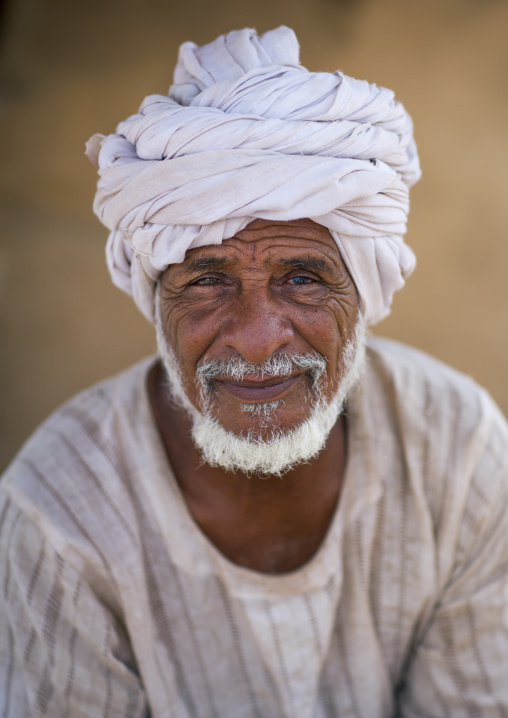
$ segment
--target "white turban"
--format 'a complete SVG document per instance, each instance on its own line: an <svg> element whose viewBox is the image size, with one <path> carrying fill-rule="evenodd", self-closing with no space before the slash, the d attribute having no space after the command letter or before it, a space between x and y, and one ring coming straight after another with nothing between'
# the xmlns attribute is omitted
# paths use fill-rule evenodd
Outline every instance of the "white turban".
<svg viewBox="0 0 508 718"><path fill-rule="evenodd" d="M403 241L408 213L409 187L418 180L420 173L411 119L390 90L336 73L311 73L299 64L299 46L294 32L282 26L259 37L252 29L231 32L202 47L189 42L182 44L169 96L153 95L145 99L138 113L119 125L116 134L92 137L87 146L87 154L99 167L100 178L94 204L95 213L110 231L107 247L107 262L114 283L132 296L144 315L153 321L155 281L168 264L182 262L189 248L218 244L236 234L255 218L284 221L308 217L329 229L355 283L366 322L372 324L388 315L394 291L401 288L416 264L414 254Z"/></svg>

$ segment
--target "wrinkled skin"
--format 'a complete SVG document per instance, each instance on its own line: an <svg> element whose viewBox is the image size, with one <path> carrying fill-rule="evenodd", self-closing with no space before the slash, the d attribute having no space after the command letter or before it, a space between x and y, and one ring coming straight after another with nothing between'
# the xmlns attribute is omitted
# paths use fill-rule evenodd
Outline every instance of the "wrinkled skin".
<svg viewBox="0 0 508 718"><path fill-rule="evenodd" d="M219 247L212 246L191 250L183 263L169 266L162 279L162 312L168 339L175 352L182 371L185 388L194 405L199 406L195 375L196 366L204 359L219 359L238 356L252 363L259 363L278 353L285 352L289 354L318 352L327 359L327 398L336 391L341 371L340 355L344 345L351 335L357 315L356 290L327 229L308 220L297 223L271 223L258 220ZM302 422L310 412L309 379L301 369L300 376L288 391L283 391L284 403L277 416L282 427L288 428ZM226 429L237 433L249 429L255 420L240 410L241 400L235 397L219 381L212 407L213 413ZM246 402L255 403L255 396Z"/></svg>
<svg viewBox="0 0 508 718"><path fill-rule="evenodd" d="M236 356L257 364L278 353L318 353L326 358L325 393L328 399L335 393L342 374L341 353L346 342L352 338L358 314L357 290L327 229L311 221L273 222L257 220L220 246L208 246L188 251L184 263L169 266L161 278L161 312L167 340L176 354L189 400L199 409L199 391L195 381L196 369L204 359L221 359ZM340 417L320 455L307 464L298 465L281 479L248 477L203 465L190 437L190 419L167 400L160 366L155 366L149 378L149 391L154 412L171 465L193 518L222 553L236 563L260 571L279 573L296 569L312 557L324 537L337 503L346 456L346 427L344 417ZM256 403L264 399L284 398L274 417L280 428L291 428L308 418L313 397L309 377L299 369L290 381L268 389L249 376L238 387L219 380L213 390L211 412L226 429L240 434L250 430L269 433L258 417L242 412L241 403Z"/></svg>

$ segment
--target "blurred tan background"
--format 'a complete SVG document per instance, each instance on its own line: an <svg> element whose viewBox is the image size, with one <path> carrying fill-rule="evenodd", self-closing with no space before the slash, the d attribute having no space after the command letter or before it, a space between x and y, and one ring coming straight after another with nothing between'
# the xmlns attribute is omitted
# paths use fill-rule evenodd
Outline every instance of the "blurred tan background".
<svg viewBox="0 0 508 718"><path fill-rule="evenodd" d="M83 155L84 143L93 132L107 133L137 108L146 94L168 92L179 43L190 39L202 45L225 31L251 25L261 32L283 23L293 27L300 39L303 63L312 70L336 70L392 88L414 117L424 176L413 192L408 241L419 257L417 270L395 302L392 316L375 331L411 343L468 373L487 387L508 414L508 282L505 275L508 261L508 2L504 0L254 0L250 5L236 0L189 0L183 3L158 0L3 0L0 45L0 116L1 128L0 360L1 392L0 469L7 464L26 437L47 414L70 395L155 350L152 329L128 298L110 284L103 257L106 231L91 213L96 173Z"/></svg>

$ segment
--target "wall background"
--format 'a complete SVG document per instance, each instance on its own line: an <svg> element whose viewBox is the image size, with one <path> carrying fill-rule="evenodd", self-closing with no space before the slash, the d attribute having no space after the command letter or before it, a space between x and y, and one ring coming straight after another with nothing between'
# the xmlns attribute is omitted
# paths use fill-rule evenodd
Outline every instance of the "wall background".
<svg viewBox="0 0 508 718"><path fill-rule="evenodd" d="M408 241L418 255L418 268L396 300L392 316L375 331L415 345L464 371L486 386L508 414L508 282L505 275L508 258L508 127L508 2L502 0L256 0L247 11L238 0L190 0L182 4L164 0L145 0L141 3L116 0L9 0L1 7L0 66L0 108L2 173L0 179L0 469L7 464L27 436L50 411L75 392L155 350L152 329L128 298L111 286L103 258L106 231L90 211L97 176L83 154L85 140L95 132L107 133L137 108L146 94L168 92L179 43L189 39L201 44L230 29L253 25L261 32L283 23L293 27L300 39L303 64L313 70L336 70L392 88L414 117L423 171L423 181L413 189Z"/></svg>

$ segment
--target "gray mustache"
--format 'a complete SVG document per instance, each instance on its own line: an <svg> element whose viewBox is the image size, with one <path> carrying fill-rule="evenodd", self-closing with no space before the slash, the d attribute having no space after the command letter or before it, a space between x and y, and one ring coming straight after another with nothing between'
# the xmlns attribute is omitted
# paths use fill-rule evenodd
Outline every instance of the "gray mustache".
<svg viewBox="0 0 508 718"><path fill-rule="evenodd" d="M235 381L241 381L248 375L253 375L258 379L289 376L294 372L295 368L303 369L308 372L315 383L324 373L326 369L326 358L316 353L309 354L278 354L259 364L254 364L238 357L232 357L228 359L204 361L197 369L197 377L201 384L208 384L218 377Z"/></svg>

